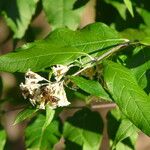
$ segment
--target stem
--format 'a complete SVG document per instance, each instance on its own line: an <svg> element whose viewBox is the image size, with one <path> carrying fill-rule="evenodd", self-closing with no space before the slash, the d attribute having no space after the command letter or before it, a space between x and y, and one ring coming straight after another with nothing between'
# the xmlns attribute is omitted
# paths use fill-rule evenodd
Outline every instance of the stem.
<svg viewBox="0 0 150 150"><path fill-rule="evenodd" d="M107 57L108 57L112 54L116 52L122 48L128 46L130 44L128 43L123 43L125 44L121 44L113 48L109 51L105 53L96 59L96 61L100 61Z"/></svg>
<svg viewBox="0 0 150 150"><path fill-rule="evenodd" d="M116 106L116 104L112 102L107 102L109 103L105 103L95 104L90 107L90 108L94 109L98 109L109 108L115 108ZM89 105L84 105L82 106L73 106L63 107L66 109L81 109L88 106Z"/></svg>
<svg viewBox="0 0 150 150"><path fill-rule="evenodd" d="M86 64L90 64L86 66L71 76L75 76L79 74L85 70L89 68L90 68L95 65L94 63L102 60L107 57L108 57L112 54L116 52L122 48L128 46L129 46L129 42L128 42L121 44L113 48L107 52L103 54L99 57L86 63Z"/></svg>
<svg viewBox="0 0 150 150"><path fill-rule="evenodd" d="M114 103L108 103L104 104L100 104L94 105L91 107L94 109L107 108L115 108L116 106L116 104Z"/></svg>
<svg viewBox="0 0 150 150"><path fill-rule="evenodd" d="M92 64L90 65L85 67L80 70L71 76L75 76L79 74L83 71L93 66Z"/></svg>

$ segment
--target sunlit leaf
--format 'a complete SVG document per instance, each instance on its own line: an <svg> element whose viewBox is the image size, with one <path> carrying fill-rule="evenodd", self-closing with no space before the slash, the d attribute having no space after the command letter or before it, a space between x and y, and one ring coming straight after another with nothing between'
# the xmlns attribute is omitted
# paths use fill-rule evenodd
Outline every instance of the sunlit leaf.
<svg viewBox="0 0 150 150"><path fill-rule="evenodd" d="M144 36L147 36L145 31L143 30L136 29L130 28L128 28L123 31L119 33L123 36L123 37L131 40L132 41L139 40L140 41L146 37Z"/></svg>
<svg viewBox="0 0 150 150"><path fill-rule="evenodd" d="M124 0L124 2L131 15L134 16L132 5L132 2L129 0Z"/></svg>
<svg viewBox="0 0 150 150"><path fill-rule="evenodd" d="M50 125L51 122L54 116L55 112L55 110L51 109L47 104L46 109L46 118L43 128L44 129L49 125Z"/></svg>
<svg viewBox="0 0 150 150"><path fill-rule="evenodd" d="M0 150L4 150L4 148L6 141L6 134L5 130L1 128L0 131Z"/></svg>
<svg viewBox="0 0 150 150"><path fill-rule="evenodd" d="M78 31L72 31L68 29L64 28L63 29L59 29L53 32L44 40L39 41L29 44L25 45L21 48L17 49L16 52L14 52L1 56L0 57L0 71L4 71L13 72L17 71L20 72L26 72L29 68L33 71L40 71L43 69L52 65L59 64L68 64L72 62L79 57L84 55L84 57L86 53L94 52L98 50L106 50L107 48L112 46L126 41L126 39L122 39L118 37L118 33L104 24L100 23L97 23L90 25L83 29Z"/></svg>
<svg viewBox="0 0 150 150"><path fill-rule="evenodd" d="M131 71L124 67L120 65L110 61L106 61L104 64L104 76L108 89L112 95L114 99L115 103L116 102L120 109L124 114L131 122L145 133L148 135L150 135L150 120L149 115L150 117L150 110L149 112L150 106L150 100L148 96L141 88L137 83L136 80Z"/></svg>
<svg viewBox="0 0 150 150"><path fill-rule="evenodd" d="M141 40L140 39L140 43L141 43L147 46L150 46L150 37L148 37L150 36L146 37Z"/></svg>

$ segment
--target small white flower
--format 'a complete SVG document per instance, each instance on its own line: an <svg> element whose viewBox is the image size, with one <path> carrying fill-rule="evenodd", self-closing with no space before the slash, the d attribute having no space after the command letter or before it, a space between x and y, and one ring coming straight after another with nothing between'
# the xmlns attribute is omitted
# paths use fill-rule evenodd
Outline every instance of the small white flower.
<svg viewBox="0 0 150 150"><path fill-rule="evenodd" d="M37 105L39 109L45 109L45 107L47 104L53 109L59 107L61 107L66 106L70 104L67 99L63 84L64 81L52 82L49 81L37 74L29 70L25 75L25 84L21 83L20 85L20 89L21 87L23 97L26 99L28 98L33 106ZM45 82L46 80L46 83L40 83L41 80L41 82L43 81Z"/></svg>
<svg viewBox="0 0 150 150"><path fill-rule="evenodd" d="M60 81L65 74L69 69L69 67L68 66L60 65L56 65L56 68L54 65L52 68L53 74L55 75L55 79L56 81Z"/></svg>
<svg viewBox="0 0 150 150"><path fill-rule="evenodd" d="M25 98L26 98L30 95L32 95L36 92L34 91L37 90L40 86L41 85L37 82L43 81L47 80L46 79L33 72L29 70L25 75L25 84L21 83L20 85L21 91L22 89L22 93L24 97Z"/></svg>
<svg viewBox="0 0 150 150"><path fill-rule="evenodd" d="M26 78L25 82L26 84L30 83L28 84L33 83L34 84L40 82L41 81L45 81L49 82L49 81L37 74L31 71L30 72L30 68L25 75L25 80Z"/></svg>
<svg viewBox="0 0 150 150"><path fill-rule="evenodd" d="M62 82L57 82L49 85L49 87L52 89L50 90L54 92L52 92L53 94L52 95L58 99L59 99L58 104L57 102L58 107L66 106L70 104L70 102L68 102L65 91L63 86L63 82L65 81L60 81Z"/></svg>

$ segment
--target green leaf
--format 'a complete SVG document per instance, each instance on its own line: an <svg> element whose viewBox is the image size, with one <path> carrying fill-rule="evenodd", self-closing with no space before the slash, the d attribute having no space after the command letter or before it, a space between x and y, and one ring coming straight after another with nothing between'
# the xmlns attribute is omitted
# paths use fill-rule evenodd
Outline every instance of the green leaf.
<svg viewBox="0 0 150 150"><path fill-rule="evenodd" d="M33 15L34 15L36 8L36 7L38 0L14 0L8 1L10 0L4 0L6 1L1 1L0 4L2 8L2 13L5 19L7 24L11 29L14 33L14 38L21 38L24 36L26 29L27 31L28 25L29 25Z"/></svg>
<svg viewBox="0 0 150 150"><path fill-rule="evenodd" d="M54 145L59 141L60 135L59 126L59 122L58 120L54 120L45 128L44 126L46 117L42 115L40 115L32 122L31 123L26 129L25 133L25 137L26 149L35 150L49 150L53 149Z"/></svg>
<svg viewBox="0 0 150 150"><path fill-rule="evenodd" d="M81 14L82 13L84 9L82 7L77 9L73 10L73 6L76 1L77 0L71 0L67 1L61 0L53 1L55 0L42 0L43 6L44 12L45 10L46 16L47 18L49 23L51 24L52 28L53 29L54 29L67 26L69 28L73 30L77 29L79 27Z"/></svg>
<svg viewBox="0 0 150 150"><path fill-rule="evenodd" d="M34 113L38 111L37 109L25 108L25 109L18 113L16 118L14 124L15 125L23 121L28 118L31 118L34 114Z"/></svg>
<svg viewBox="0 0 150 150"><path fill-rule="evenodd" d="M49 125L54 117L55 111L56 110L51 109L47 104L46 109L46 118L43 128L44 129Z"/></svg>
<svg viewBox="0 0 150 150"><path fill-rule="evenodd" d="M77 56L80 56L84 54L84 53L78 51L77 49L73 48L59 48L55 46L50 45L44 41L42 42L36 42L31 45L33 46L28 49L22 50L4 55L0 57L0 70L12 72L18 71L21 72L26 72L29 68L33 71L39 71L51 65L60 64L67 64L77 58Z"/></svg>
<svg viewBox="0 0 150 150"><path fill-rule="evenodd" d="M148 94L150 91L149 79L150 67L150 51L149 47L142 46L138 46L140 47L136 47L133 51L133 54L129 57L128 58L126 62L127 63L127 67L131 69L131 70L135 76L139 85L140 85L142 89L144 89Z"/></svg>
<svg viewBox="0 0 150 150"><path fill-rule="evenodd" d="M116 147L117 144L128 137L130 137L134 135L136 135L137 138L138 133L137 135L137 130L135 126L134 126L132 122L131 122L127 119L123 119L120 124L116 134L115 138L113 142L112 149Z"/></svg>
<svg viewBox="0 0 150 150"><path fill-rule="evenodd" d="M88 109L83 109L73 114L75 115L71 117L65 122L64 127L63 135L65 139L66 149L72 149L74 146L74 149L91 150L98 150L100 146L100 144L102 140L103 125L102 120L100 116L97 112L93 112Z"/></svg>
<svg viewBox="0 0 150 150"><path fill-rule="evenodd" d="M108 135L110 139L110 143L111 149L120 150L131 150L135 149L135 143L137 139L138 136L137 131L132 128L132 130L130 125L129 130L123 130L131 123L133 125L129 120L124 117L118 109L116 109L112 110L107 114L108 126L107 125L108 131ZM133 131L135 131L136 132L132 132ZM131 132L133 133L131 135ZM123 121L126 120L125 122Z"/></svg>
<svg viewBox="0 0 150 150"><path fill-rule="evenodd" d="M68 64L72 62L80 56L82 56L86 54L87 53L94 52L98 50L103 50L115 45L126 41L126 39L123 39L119 38L118 33L104 24L100 23L96 23L91 25L90 25L83 29L79 31L72 31L68 29L64 28L63 29L59 29L53 32L44 40L39 41L29 44L25 45L21 48L17 49L17 51L4 55L0 57L0 71L15 72L15 71L22 72L26 72L29 68L33 71L40 71L43 69L52 65L59 64Z"/></svg>
<svg viewBox="0 0 150 150"><path fill-rule="evenodd" d="M113 97L115 102L116 102L120 109L124 114L131 122L145 133L150 136L150 110L149 112L150 106L150 100L148 96L139 86L136 81L131 71L124 67L120 65L110 61L106 61L105 63L104 61L104 78L107 85L108 89Z"/></svg>
<svg viewBox="0 0 150 150"><path fill-rule="evenodd" d="M121 37L123 37L128 39L132 41L140 40L138 41L140 41L144 38L146 38L144 37L148 35L146 34L145 30L134 29L132 28L128 28L119 33L123 36Z"/></svg>
<svg viewBox="0 0 150 150"><path fill-rule="evenodd" d="M127 8L132 16L133 18L134 16L132 5L132 2L129 0L123 0Z"/></svg>
<svg viewBox="0 0 150 150"><path fill-rule="evenodd" d="M6 134L5 129L4 131L1 127L0 132L0 150L4 150L4 148L6 141Z"/></svg>
<svg viewBox="0 0 150 150"><path fill-rule="evenodd" d="M117 9L117 10L121 17L125 20L127 19L126 10L128 9L132 17L134 17L134 15L131 1L129 0L123 0L124 2L124 3L121 1L115 0L109 1L111 0L104 0L109 4L110 4Z"/></svg>
<svg viewBox="0 0 150 150"><path fill-rule="evenodd" d="M110 97L109 96L105 91L102 86L98 81L90 80L84 79L86 78L75 76L77 77L71 77L70 79L80 88L86 92L94 96L96 96L102 98L106 100L110 100Z"/></svg>
<svg viewBox="0 0 150 150"><path fill-rule="evenodd" d="M150 46L150 37L146 37L141 40L140 41L141 44L148 46Z"/></svg>
<svg viewBox="0 0 150 150"><path fill-rule="evenodd" d="M80 30L74 31L64 28L55 30L48 36L47 40L49 43L53 43L54 45L58 45L59 42L59 47L66 47L71 46L69 47L74 47L80 50L80 51L88 53L106 49L120 43L127 42L127 39L124 39L120 38L119 34L113 29L102 23L97 22L86 26L86 27Z"/></svg>

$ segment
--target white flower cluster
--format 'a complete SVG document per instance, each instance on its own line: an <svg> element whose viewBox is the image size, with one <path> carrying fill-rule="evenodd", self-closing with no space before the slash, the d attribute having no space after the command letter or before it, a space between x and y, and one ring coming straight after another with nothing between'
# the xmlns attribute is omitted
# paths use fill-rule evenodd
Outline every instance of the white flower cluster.
<svg viewBox="0 0 150 150"><path fill-rule="evenodd" d="M39 109L45 109L45 107L47 104L53 109L60 107L66 106L70 104L67 99L63 84L64 82L63 80L61 81L62 78L68 70L69 69L65 66L61 65L57 65L57 66L52 68L52 70L56 80L56 82L51 82L47 80L39 75L29 70L25 75L25 84L21 83L20 85L20 89L21 87L23 97L26 99L28 98L30 100L31 104L35 106L35 105L38 106Z"/></svg>

